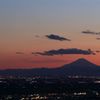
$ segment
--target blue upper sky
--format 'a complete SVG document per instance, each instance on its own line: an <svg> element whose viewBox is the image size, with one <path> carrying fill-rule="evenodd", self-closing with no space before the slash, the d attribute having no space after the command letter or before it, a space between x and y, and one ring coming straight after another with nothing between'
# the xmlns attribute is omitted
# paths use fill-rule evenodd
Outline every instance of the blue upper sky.
<svg viewBox="0 0 100 100"><path fill-rule="evenodd" d="M21 18L25 18L25 20L30 20L30 17L33 20L38 20L42 21L42 20L50 22L53 21L59 21L60 23L65 21L65 20L71 23L72 22L78 21L79 25L80 23L84 23L83 24L87 22L87 24L95 23L98 24L100 16L99 10L100 8L100 0L0 0L0 15L4 17L2 18L1 16L2 21L6 16L7 21L8 19L13 20L11 19L16 18L16 20L19 20Z"/></svg>

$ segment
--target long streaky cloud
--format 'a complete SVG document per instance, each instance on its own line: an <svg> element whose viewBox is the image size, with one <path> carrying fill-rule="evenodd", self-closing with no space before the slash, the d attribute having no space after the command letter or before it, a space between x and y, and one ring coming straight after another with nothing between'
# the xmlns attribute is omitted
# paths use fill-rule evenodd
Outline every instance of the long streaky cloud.
<svg viewBox="0 0 100 100"><path fill-rule="evenodd" d="M38 55L49 56L60 55L73 54L78 54L89 55L93 54L94 55L95 54L91 49L85 50L74 48L71 48L67 49L62 49L52 50L41 52L32 52L32 54Z"/></svg>
<svg viewBox="0 0 100 100"><path fill-rule="evenodd" d="M50 34L51 35L46 35L44 36L48 38L48 39L61 41L71 41L71 40L64 37L62 37L58 35Z"/></svg>
<svg viewBox="0 0 100 100"><path fill-rule="evenodd" d="M88 30L84 31L82 31L82 33L87 34L96 35L100 35L100 32L95 32Z"/></svg>
<svg viewBox="0 0 100 100"><path fill-rule="evenodd" d="M16 54L24 54L24 52L16 52Z"/></svg>

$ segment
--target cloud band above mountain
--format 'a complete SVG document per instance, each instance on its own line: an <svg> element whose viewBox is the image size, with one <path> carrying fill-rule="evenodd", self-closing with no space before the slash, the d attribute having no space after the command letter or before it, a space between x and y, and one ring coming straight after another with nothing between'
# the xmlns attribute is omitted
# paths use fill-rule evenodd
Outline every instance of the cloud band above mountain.
<svg viewBox="0 0 100 100"><path fill-rule="evenodd" d="M32 54L35 54L39 55L48 56L60 55L73 54L80 54L87 55L96 54L92 51L90 50L92 49L85 50L74 48L70 48L68 49L62 49L52 50L41 52L32 52Z"/></svg>

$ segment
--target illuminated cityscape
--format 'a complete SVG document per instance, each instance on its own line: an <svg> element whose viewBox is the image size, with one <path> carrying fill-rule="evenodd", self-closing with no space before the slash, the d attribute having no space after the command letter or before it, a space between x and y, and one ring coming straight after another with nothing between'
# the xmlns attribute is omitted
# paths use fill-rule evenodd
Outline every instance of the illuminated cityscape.
<svg viewBox="0 0 100 100"><path fill-rule="evenodd" d="M65 99L72 100L99 100L100 98L100 77L97 78L93 77L79 77L77 76L73 77L69 76L65 78L57 78L45 77L43 78L39 77L27 78L21 77L17 78L13 77L5 78L0 78L0 100L67 100Z"/></svg>

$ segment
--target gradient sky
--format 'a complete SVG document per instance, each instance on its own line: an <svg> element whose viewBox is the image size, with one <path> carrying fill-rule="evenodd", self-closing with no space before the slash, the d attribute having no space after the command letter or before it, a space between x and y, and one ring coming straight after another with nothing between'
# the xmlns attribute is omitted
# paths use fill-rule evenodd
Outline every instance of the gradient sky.
<svg viewBox="0 0 100 100"><path fill-rule="evenodd" d="M69 63L79 58L85 58L89 60L98 65L100 65L100 54L96 52L96 55L81 55L74 54L50 56L33 55L32 52L41 52L56 49L65 48L63 49L72 48L77 48L85 50L90 49L94 51L100 50L100 40L95 39L100 37L100 35L84 34L82 34L82 31L90 30L94 32L100 32L100 0L0 0L0 69L17 68L24 68L45 67L55 67L60 66L64 64ZM49 34L55 34L72 40L70 41L61 41L51 40L45 37L45 35L51 35ZM16 54L16 52L20 52L20 54Z"/></svg>

